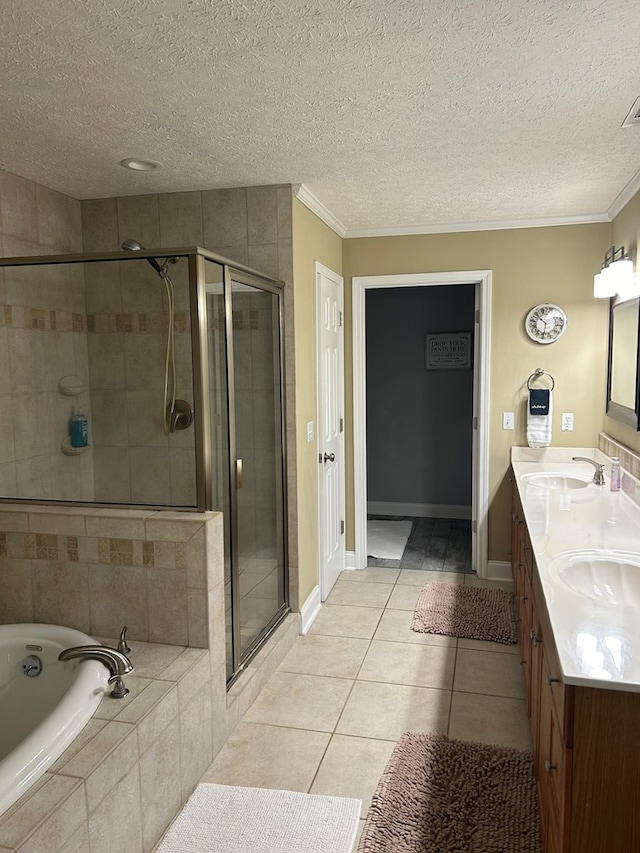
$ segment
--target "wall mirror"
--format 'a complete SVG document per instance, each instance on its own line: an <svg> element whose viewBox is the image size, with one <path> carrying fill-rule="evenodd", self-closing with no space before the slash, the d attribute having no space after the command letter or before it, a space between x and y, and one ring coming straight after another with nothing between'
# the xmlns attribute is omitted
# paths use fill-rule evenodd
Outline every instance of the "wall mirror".
<svg viewBox="0 0 640 853"><path fill-rule="evenodd" d="M640 297L625 301L611 300L609 343L607 406L607 416L631 426L637 432L640 428Z"/></svg>

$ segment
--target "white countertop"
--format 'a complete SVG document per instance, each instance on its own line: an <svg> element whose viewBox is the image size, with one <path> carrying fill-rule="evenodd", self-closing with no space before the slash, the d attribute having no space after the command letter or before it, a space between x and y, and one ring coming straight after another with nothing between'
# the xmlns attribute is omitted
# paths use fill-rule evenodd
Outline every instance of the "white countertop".
<svg viewBox="0 0 640 853"><path fill-rule="evenodd" d="M512 447L511 459L552 627L565 683L578 685L640 692L640 508L626 492L610 492L610 458L594 448L534 448ZM587 486L575 489L549 488L528 482L526 474L553 474L589 481ZM606 486L597 486L591 482L595 469L590 463L570 461L572 456L585 456L605 464ZM639 489L640 484L627 474L627 485ZM598 558L609 560L613 566L609 572Z"/></svg>

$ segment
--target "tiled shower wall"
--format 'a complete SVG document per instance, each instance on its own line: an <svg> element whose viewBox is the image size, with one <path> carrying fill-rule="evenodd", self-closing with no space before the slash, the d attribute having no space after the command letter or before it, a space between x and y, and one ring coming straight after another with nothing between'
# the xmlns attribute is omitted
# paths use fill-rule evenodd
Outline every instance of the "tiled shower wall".
<svg viewBox="0 0 640 853"><path fill-rule="evenodd" d="M87 252L116 251L125 239L135 239L148 248L177 248L199 245L239 263L248 265L264 274L284 281L286 420L287 443L289 559L292 607L297 606L297 542L295 432L295 403L292 232L291 222L292 190L290 185L133 196L82 201L83 250ZM180 470L187 471L186 456L182 456L185 468L180 468L181 460L171 460L171 483L178 482ZM110 475L106 468L97 463L96 482L104 485ZM87 291L89 304L100 293L100 287L88 284ZM130 487L135 492L135 473L132 468ZM150 267L146 274L152 282L154 274ZM107 463L117 454L106 453ZM186 430L182 440L186 441L190 431ZM128 288L121 287L124 295Z"/></svg>
<svg viewBox="0 0 640 853"><path fill-rule="evenodd" d="M50 266L0 269L0 456L0 495L65 500L93 500L92 452L70 457L61 453L61 442L69 433L68 423L74 405L81 405L90 416L89 393L74 397L63 396L58 390L58 382L65 376L76 375L86 384L88 379L84 285L81 267ZM41 255L82 251L82 237L80 203L61 194L19 177L0 171L0 253L3 257Z"/></svg>

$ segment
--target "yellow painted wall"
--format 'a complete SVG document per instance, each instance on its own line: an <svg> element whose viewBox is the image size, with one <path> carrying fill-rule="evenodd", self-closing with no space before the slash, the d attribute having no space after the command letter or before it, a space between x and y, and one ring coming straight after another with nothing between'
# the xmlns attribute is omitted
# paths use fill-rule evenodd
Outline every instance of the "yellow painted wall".
<svg viewBox="0 0 640 853"><path fill-rule="evenodd" d="M592 297L592 282L611 239L611 224L605 224L393 237L344 239L343 245L343 272L345 279L345 332L347 475L347 549L354 548L352 402L351 279L355 276L484 269L493 271L493 296L491 318L491 344L489 469L489 560L509 560L509 490L508 477L510 445L526 445L525 381L538 366L555 376L553 446L595 446L604 421L608 322L608 304ZM524 332L523 321L529 308L543 301L558 303L568 314L567 330L557 342L542 346L531 341ZM575 431L560 432L561 412L575 412ZM502 411L516 411L516 431L502 430Z"/></svg>
<svg viewBox="0 0 640 853"><path fill-rule="evenodd" d="M638 245L640 241L640 193L639 191L623 209L614 220L612 226L612 243L617 247L624 246L633 259L637 274L640 261L638 250ZM605 416L605 431L614 438L636 451L640 451L640 434L629 427Z"/></svg>
<svg viewBox="0 0 640 853"><path fill-rule="evenodd" d="M298 540L298 599L301 607L318 583L317 492L317 441L307 442L306 423L313 421L317 433L314 261L318 261L338 274L342 274L342 239L304 205L294 197L292 210L295 348L295 393L296 421Z"/></svg>

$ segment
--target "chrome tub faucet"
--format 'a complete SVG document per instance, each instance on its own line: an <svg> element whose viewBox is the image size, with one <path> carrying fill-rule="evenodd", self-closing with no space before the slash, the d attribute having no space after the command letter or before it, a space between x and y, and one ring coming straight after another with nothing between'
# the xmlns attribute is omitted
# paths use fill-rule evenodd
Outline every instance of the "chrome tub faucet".
<svg viewBox="0 0 640 853"><path fill-rule="evenodd" d="M605 480L604 473L605 465L586 457L576 456L571 458L574 461L581 461L588 462L596 468L592 482L596 485L601 486L605 485Z"/></svg>
<svg viewBox="0 0 640 853"><path fill-rule="evenodd" d="M123 680L123 676L132 672L134 667L131 661L125 653L107 646L99 645L86 645L67 648L59 654L58 660L63 661L76 659L81 660L96 660L104 664L110 672L108 683L114 685L110 695L114 698L123 698L130 693Z"/></svg>

